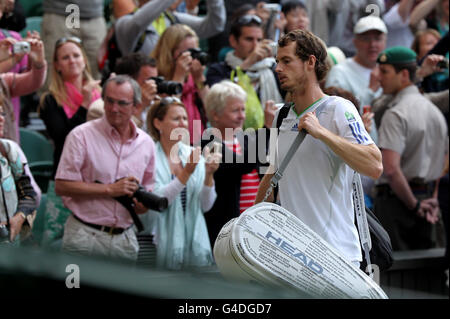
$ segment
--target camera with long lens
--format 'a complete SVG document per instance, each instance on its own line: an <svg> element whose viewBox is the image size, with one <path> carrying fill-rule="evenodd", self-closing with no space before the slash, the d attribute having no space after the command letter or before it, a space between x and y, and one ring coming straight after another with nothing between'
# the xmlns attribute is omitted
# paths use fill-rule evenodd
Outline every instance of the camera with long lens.
<svg viewBox="0 0 450 319"><path fill-rule="evenodd" d="M174 81L166 81L163 76L159 76L157 77L151 77L150 79L154 80L157 86L157 93L159 94L178 95L182 93L183 89L183 87L181 83Z"/></svg>
<svg viewBox="0 0 450 319"><path fill-rule="evenodd" d="M128 210L132 219L138 230L140 233L144 228L142 223L137 215L134 210L135 205L132 198L135 198L147 208L150 209L161 212L168 207L168 199L164 197L160 197L150 192L146 191L142 185L138 184L138 188L132 196L130 197L126 195L115 197L114 198ZM101 184L101 182L96 180L95 182Z"/></svg>
<svg viewBox="0 0 450 319"><path fill-rule="evenodd" d="M168 207L168 199L164 197L160 197L150 192L146 191L144 187L140 184L139 187L135 192L133 196L141 203L146 207L150 209L155 210L160 212L164 210Z"/></svg>
<svg viewBox="0 0 450 319"><path fill-rule="evenodd" d="M161 212L168 207L168 199L164 197L160 197L152 193L145 190L142 185L138 185L138 188L132 196L133 197L125 196L115 197L113 198L123 205L129 212L131 217L139 232L145 229L144 228L142 223L137 215L134 210L134 206L133 198L135 198L147 208Z"/></svg>
<svg viewBox="0 0 450 319"><path fill-rule="evenodd" d="M197 59L202 65L206 65L207 64L209 60L209 56L208 53L205 52L200 49L196 48L189 48L191 49L186 50L190 52L191 56L193 59Z"/></svg>
<svg viewBox="0 0 450 319"><path fill-rule="evenodd" d="M150 192L146 191L142 185L138 185L138 189L135 192L131 197L125 195L118 197L113 197L118 201L124 206L128 209L133 208L134 206L133 198L135 198L147 208L150 209L155 210L160 212L164 210L168 207L168 202L167 198L158 196Z"/></svg>
<svg viewBox="0 0 450 319"><path fill-rule="evenodd" d="M5 225L0 225L0 244L5 244L10 243L10 234L7 226Z"/></svg>

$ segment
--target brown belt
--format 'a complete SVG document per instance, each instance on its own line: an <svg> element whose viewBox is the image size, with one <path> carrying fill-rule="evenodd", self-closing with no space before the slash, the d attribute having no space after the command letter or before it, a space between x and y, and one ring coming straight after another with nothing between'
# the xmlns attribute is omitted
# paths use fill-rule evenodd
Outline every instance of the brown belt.
<svg viewBox="0 0 450 319"><path fill-rule="evenodd" d="M112 227L99 225L86 222L81 219L74 214L73 215L75 219L76 219L87 226L91 227L98 230L108 233L111 235L115 235L120 234L127 230L128 229Z"/></svg>

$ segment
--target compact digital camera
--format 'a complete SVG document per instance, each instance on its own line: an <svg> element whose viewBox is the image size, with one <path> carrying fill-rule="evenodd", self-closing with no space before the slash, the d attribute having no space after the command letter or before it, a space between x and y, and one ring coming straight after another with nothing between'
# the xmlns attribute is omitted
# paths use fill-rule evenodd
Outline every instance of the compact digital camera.
<svg viewBox="0 0 450 319"><path fill-rule="evenodd" d="M12 50L13 54L16 54L25 53L25 54L30 52L30 45L29 43L24 41L20 41L13 44L13 46Z"/></svg>
<svg viewBox="0 0 450 319"><path fill-rule="evenodd" d="M265 3L263 7L267 10L276 12L280 12L281 10L281 6L280 4L272 3Z"/></svg>
<svg viewBox="0 0 450 319"><path fill-rule="evenodd" d="M271 49L272 56L275 57L276 57L278 48L278 46L277 42L271 42L269 45Z"/></svg>

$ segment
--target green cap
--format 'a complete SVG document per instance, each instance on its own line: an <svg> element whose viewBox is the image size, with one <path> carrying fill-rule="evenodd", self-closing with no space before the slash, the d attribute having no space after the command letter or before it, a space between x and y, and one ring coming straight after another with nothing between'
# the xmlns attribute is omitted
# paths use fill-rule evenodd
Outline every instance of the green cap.
<svg viewBox="0 0 450 319"><path fill-rule="evenodd" d="M381 64L403 64L415 62L417 57L416 53L412 50L406 47L400 46L397 46L386 49L378 56L377 62Z"/></svg>

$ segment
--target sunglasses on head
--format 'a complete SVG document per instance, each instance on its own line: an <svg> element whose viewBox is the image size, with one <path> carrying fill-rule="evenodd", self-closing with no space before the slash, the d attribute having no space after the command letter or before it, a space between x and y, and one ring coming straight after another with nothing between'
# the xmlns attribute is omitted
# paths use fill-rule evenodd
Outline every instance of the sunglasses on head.
<svg viewBox="0 0 450 319"><path fill-rule="evenodd" d="M175 97L172 97L168 96L170 97L165 97L160 100L160 106L166 106L175 103L182 104L181 100L179 98Z"/></svg>
<svg viewBox="0 0 450 319"><path fill-rule="evenodd" d="M72 36L74 37L63 37L59 39L55 42L55 47L58 47L63 44L69 42L74 42L81 45L82 41L80 38L76 37Z"/></svg>
<svg viewBox="0 0 450 319"><path fill-rule="evenodd" d="M262 21L258 16L254 15L244 15L240 17L239 17L237 21L237 24L245 26L246 25L253 23L260 25L262 24Z"/></svg>

